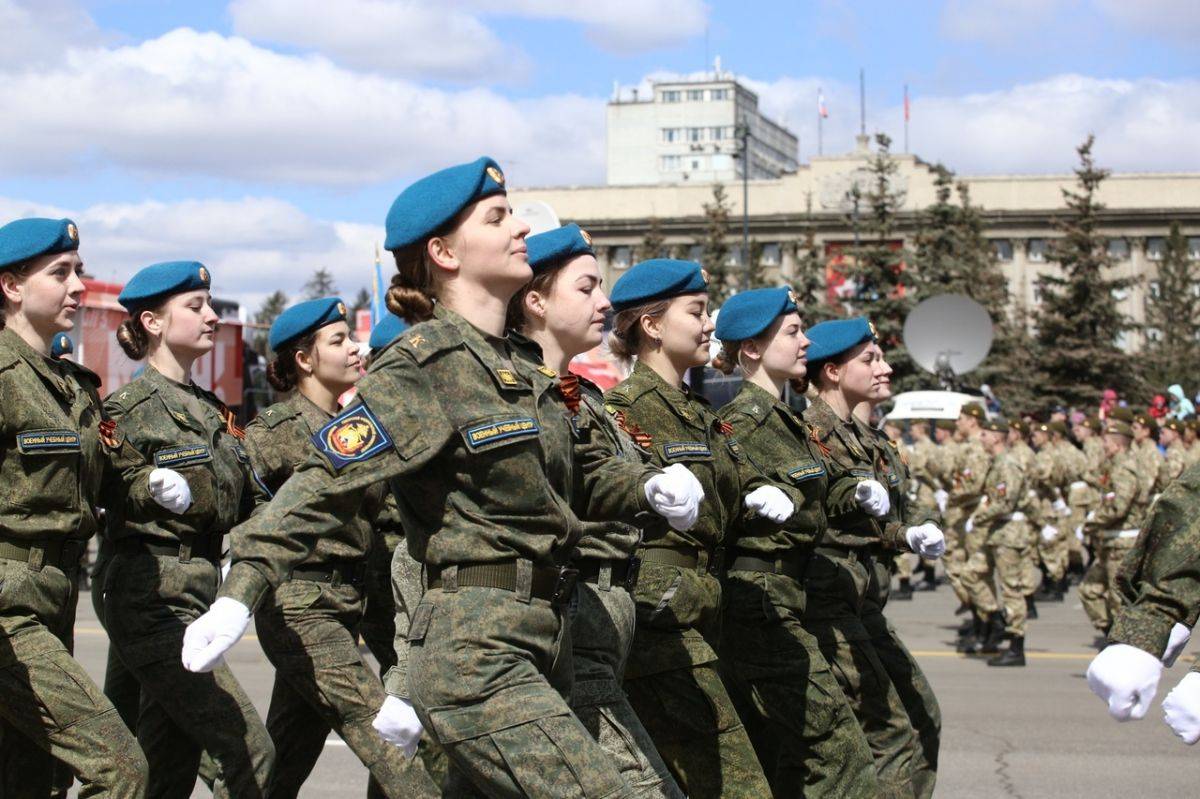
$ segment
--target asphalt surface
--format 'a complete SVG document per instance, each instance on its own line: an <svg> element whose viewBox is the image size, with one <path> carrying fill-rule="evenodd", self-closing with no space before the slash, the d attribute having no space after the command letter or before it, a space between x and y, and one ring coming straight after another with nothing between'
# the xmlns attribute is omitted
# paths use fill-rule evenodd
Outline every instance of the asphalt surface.
<svg viewBox="0 0 1200 799"><path fill-rule="evenodd" d="M1077 600L1040 605L1041 618L1030 623L1026 668L995 669L978 660L954 654L955 600L945 585L934 593L919 593L913 602L892 602L887 612L925 671L938 696L944 717L938 797L1034 797L1182 797L1200 795L1200 748L1185 747L1165 726L1158 703L1186 672L1198 647L1193 645L1163 679L1158 700L1144 721L1119 725L1108 717L1102 703L1088 691L1084 674L1092 655L1092 631ZM336 736L332 736L301 797L364 797L367 783L366 771ZM250 634L226 657L265 718L274 673ZM93 613L87 593L80 598L76 637L77 656L97 681L101 681L108 642ZM201 785L192 796L205 798L210 793Z"/></svg>

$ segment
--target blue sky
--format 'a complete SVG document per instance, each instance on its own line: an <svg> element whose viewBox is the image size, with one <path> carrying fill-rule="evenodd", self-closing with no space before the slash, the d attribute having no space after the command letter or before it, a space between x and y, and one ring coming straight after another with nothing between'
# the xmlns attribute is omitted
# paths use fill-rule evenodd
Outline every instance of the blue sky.
<svg viewBox="0 0 1200 799"><path fill-rule="evenodd" d="M813 154L815 89L824 86L830 107L825 150L848 149L857 126L857 70L867 70L868 128L899 135L902 85L909 83L913 99L912 150L929 161L941 160L962 173L1067 171L1073 164L1072 145L1094 130L1100 162L1120 171L1200 171L1195 142L1200 134L1200 5L1192 0L948 0L937 2L702 2L698 0L610 0L605 4L543 0L339 0L229 0L225 2L151 2L147 0L0 0L0 24L17 44L0 55L0 217L56 212L74 214L95 237L100 272L121 280L143 263L168 257L202 257L220 268L254 262L253 276L235 288L250 302L294 270L325 264L343 273L378 234L378 225L394 193L425 171L487 152L502 160L514 185L598 183L603 178L603 107L615 81L629 87L653 77L699 71L715 56L759 91L762 107L800 133L802 161Z"/></svg>

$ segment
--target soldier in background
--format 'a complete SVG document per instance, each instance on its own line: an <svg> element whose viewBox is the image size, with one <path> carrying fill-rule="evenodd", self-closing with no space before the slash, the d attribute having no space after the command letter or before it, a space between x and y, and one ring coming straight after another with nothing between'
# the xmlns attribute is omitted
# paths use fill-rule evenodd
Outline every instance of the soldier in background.
<svg viewBox="0 0 1200 799"><path fill-rule="evenodd" d="M959 647L962 651L971 651L978 640L986 635L986 621L1000 609L992 586L979 570L967 568L967 564L975 555L984 553L986 532L974 529L968 522L983 500L983 486L992 459L979 438L982 422L987 420L982 405L970 403L964 405L957 420L957 430L959 441L953 485L949 491L947 516L955 512L961 543L956 558L945 565L950 583L966 594L966 603L973 613L973 620Z"/></svg>
<svg viewBox="0 0 1200 799"><path fill-rule="evenodd" d="M1173 482L1178 479L1189 464L1189 454L1183 439L1186 423L1177 419L1170 419L1165 421L1159 431L1159 441L1166 449L1166 455L1159 471L1155 494L1161 494Z"/></svg>
<svg viewBox="0 0 1200 799"><path fill-rule="evenodd" d="M941 454L938 446L930 437L931 419L915 419L910 422L909 431L911 443L907 448L913 491L912 501L921 507L930 508L938 507L936 493L939 487L939 482L935 475L937 469L935 462ZM936 591L937 583L934 561L921 559L922 580L911 587L916 591ZM911 577L911 559L906 556L900 556L899 563L908 562ZM904 587L904 575L901 571L901 592Z"/></svg>
<svg viewBox="0 0 1200 799"><path fill-rule="evenodd" d="M1097 506L1100 500L1100 493L1098 483L1105 457L1102 441L1103 425L1099 417L1092 415L1084 418L1074 425L1072 431L1081 452L1079 475L1069 484L1067 500L1070 512L1066 522L1068 533L1068 574L1075 574L1080 580L1085 571L1089 556L1083 532L1083 526L1086 515Z"/></svg>
<svg viewBox="0 0 1200 799"><path fill-rule="evenodd" d="M1158 476L1163 464L1163 458L1154 439L1154 433L1157 429L1157 422L1147 414L1142 413L1134 415L1131 425L1133 437L1130 450L1136 458L1139 465L1139 475L1142 491L1139 501L1148 506L1155 497L1158 484Z"/></svg>

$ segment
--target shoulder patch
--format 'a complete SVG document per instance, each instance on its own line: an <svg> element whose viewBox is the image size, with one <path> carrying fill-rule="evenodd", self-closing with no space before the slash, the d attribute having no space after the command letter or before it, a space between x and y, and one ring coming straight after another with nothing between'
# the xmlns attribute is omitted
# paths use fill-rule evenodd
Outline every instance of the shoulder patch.
<svg viewBox="0 0 1200 799"><path fill-rule="evenodd" d="M818 478L826 475L826 471L824 465L819 462L813 461L800 464L787 470L787 475L794 483L801 483L809 480Z"/></svg>
<svg viewBox="0 0 1200 799"><path fill-rule="evenodd" d="M332 466L339 469L351 463L366 460L379 454L392 445L392 439L365 403L361 402L345 410L317 431L311 438L315 446L329 461Z"/></svg>
<svg viewBox="0 0 1200 799"><path fill-rule="evenodd" d="M155 452L153 458L155 466L159 468L178 468L212 461L212 455L209 446L202 444L163 448Z"/></svg>
<svg viewBox="0 0 1200 799"><path fill-rule="evenodd" d="M465 426L462 431L464 440L470 450L474 452L481 451L499 445L529 438L536 438L540 433L540 427L534 418L525 416L485 421Z"/></svg>
<svg viewBox="0 0 1200 799"><path fill-rule="evenodd" d="M16 435L16 443L19 452L26 455L79 452L81 448L81 436L76 432L69 429L50 429L22 432Z"/></svg>
<svg viewBox="0 0 1200 799"><path fill-rule="evenodd" d="M709 459L713 456L706 442L698 441L686 441L684 442L671 442L662 444L663 457L666 461Z"/></svg>

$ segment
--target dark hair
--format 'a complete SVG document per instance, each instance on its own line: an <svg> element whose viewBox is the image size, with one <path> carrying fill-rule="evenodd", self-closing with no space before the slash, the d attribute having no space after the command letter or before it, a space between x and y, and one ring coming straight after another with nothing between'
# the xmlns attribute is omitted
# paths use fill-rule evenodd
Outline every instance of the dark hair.
<svg viewBox="0 0 1200 799"><path fill-rule="evenodd" d="M9 267L5 270L13 274L19 278L24 278L29 272L32 266L32 259L18 263ZM6 301L2 292L0 292L0 330L4 329L6 325L5 317L6 313Z"/></svg>
<svg viewBox="0 0 1200 799"><path fill-rule="evenodd" d="M732 374L735 368L740 365L739 357L743 341L722 341L722 345L718 354L711 362L712 367L726 375ZM807 373L805 377L789 379L788 384L795 393L802 395L808 391L809 381ZM765 337L765 332L758 337L748 340L756 340Z"/></svg>
<svg viewBox="0 0 1200 799"><path fill-rule="evenodd" d="M646 303L619 311L614 316L613 325L608 342L610 351L616 358L626 361L631 360L642 344L642 333L640 321L643 316L659 318L666 312L670 304L670 298Z"/></svg>
<svg viewBox="0 0 1200 799"><path fill-rule="evenodd" d="M398 272L392 277L390 286L385 295L386 304L389 310L412 325L432 318L435 299L431 265L427 252L428 239L395 251L394 256Z"/></svg>
<svg viewBox="0 0 1200 799"><path fill-rule="evenodd" d="M823 373L823 369L826 364L833 364L839 366L843 365L851 360L851 354L856 348L850 348L850 349L838 354L817 362L811 362L808 364L807 375L808 382L812 383L819 390L822 383L821 377Z"/></svg>
<svg viewBox="0 0 1200 799"><path fill-rule="evenodd" d="M276 357L268 364L266 371L266 379L275 390L282 393L291 392L299 382L299 373L296 361L296 355L301 352L311 355L316 342L318 330L314 330L305 336L292 342L276 353Z"/></svg>
<svg viewBox="0 0 1200 799"><path fill-rule="evenodd" d="M116 332L116 338L122 350L133 360L141 360L146 357L150 342L149 334L140 320L140 315L145 309L140 309L131 313L129 318L121 322Z"/></svg>
<svg viewBox="0 0 1200 799"><path fill-rule="evenodd" d="M528 294L535 291L544 295L549 293L553 288L566 262L538 273L524 286L513 295L508 304L506 314L506 329L520 332L524 327L526 322L525 311L525 300Z"/></svg>

